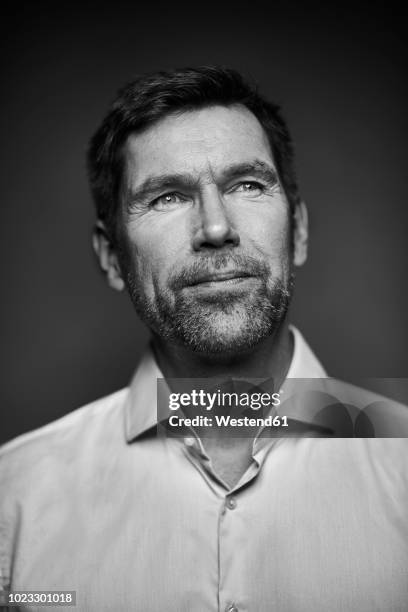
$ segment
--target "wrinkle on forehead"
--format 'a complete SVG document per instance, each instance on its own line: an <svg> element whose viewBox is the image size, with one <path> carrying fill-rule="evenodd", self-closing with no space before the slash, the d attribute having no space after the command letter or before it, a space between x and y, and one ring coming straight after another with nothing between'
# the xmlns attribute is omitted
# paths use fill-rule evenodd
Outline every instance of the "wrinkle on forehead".
<svg viewBox="0 0 408 612"><path fill-rule="evenodd" d="M216 176L226 164L247 162L249 157L263 158L273 165L273 159L267 135L257 119L247 108L241 105L236 105L231 107L215 106L169 115L141 133L129 135L125 146L124 153L127 175L131 183L138 182L153 172L162 174L187 172L192 175L199 177L204 184L213 183Z"/></svg>
<svg viewBox="0 0 408 612"><path fill-rule="evenodd" d="M213 169L211 161L208 157L205 163L203 159L203 166L194 170L190 171L192 175L197 186L204 186L218 183L217 175L217 171L214 167Z"/></svg>

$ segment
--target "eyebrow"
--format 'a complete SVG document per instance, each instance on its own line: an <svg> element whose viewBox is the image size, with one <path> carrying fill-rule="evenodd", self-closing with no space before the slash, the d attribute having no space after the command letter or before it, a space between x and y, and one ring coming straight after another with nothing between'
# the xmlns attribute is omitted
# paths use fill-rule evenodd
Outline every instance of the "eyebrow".
<svg viewBox="0 0 408 612"><path fill-rule="evenodd" d="M147 200L153 197L160 192L170 189L186 189L190 190L197 187L199 180L196 176L186 173L175 173L171 174L161 174L147 178L138 186L133 189L129 189L128 195L130 200L134 202L139 202ZM245 162L237 164L232 164L223 169L216 182L226 183L238 178L249 175L262 180L271 186L279 183L278 173L273 167L264 161L256 160L249 162Z"/></svg>
<svg viewBox="0 0 408 612"><path fill-rule="evenodd" d="M269 184L275 184L279 182L277 171L272 166L265 162L259 160L255 160L252 162L246 162L238 164L234 164L224 169L221 176L223 181L225 182L248 175L251 175L264 181Z"/></svg>

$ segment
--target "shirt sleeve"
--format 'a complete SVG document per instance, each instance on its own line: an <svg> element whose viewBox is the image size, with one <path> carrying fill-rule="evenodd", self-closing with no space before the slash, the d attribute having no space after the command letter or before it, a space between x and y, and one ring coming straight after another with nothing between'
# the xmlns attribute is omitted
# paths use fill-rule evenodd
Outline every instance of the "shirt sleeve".
<svg viewBox="0 0 408 612"><path fill-rule="evenodd" d="M2 448L0 448L0 590L7 590L11 588L12 572L12 563L16 529L18 522L17 506L13 489L13 473L12 460L10 463L7 451L4 453Z"/></svg>

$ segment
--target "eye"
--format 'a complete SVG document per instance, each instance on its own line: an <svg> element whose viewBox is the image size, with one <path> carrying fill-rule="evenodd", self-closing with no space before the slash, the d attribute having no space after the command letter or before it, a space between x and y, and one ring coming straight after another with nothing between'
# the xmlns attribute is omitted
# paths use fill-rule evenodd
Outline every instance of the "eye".
<svg viewBox="0 0 408 612"><path fill-rule="evenodd" d="M250 195L259 195L263 193L265 189L264 185L258 182L254 181L245 181L238 184L233 190L235 192L239 192L244 193Z"/></svg>
<svg viewBox="0 0 408 612"><path fill-rule="evenodd" d="M176 206L185 201L185 198L179 194L175 192L170 192L160 196L152 201L150 205L153 208L157 210L160 209L172 208L172 207Z"/></svg>

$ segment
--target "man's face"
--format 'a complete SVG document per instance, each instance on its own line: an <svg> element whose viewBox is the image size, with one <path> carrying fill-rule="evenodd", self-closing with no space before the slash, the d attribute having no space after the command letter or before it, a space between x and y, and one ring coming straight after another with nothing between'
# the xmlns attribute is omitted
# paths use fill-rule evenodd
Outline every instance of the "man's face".
<svg viewBox="0 0 408 612"><path fill-rule="evenodd" d="M255 116L242 105L229 107L215 106L168 116L139 134L129 136L123 152L125 166L121 195L119 240L121 244L119 258L122 274L136 309L141 317L158 336L202 353L232 353L248 350L277 330L285 315L289 304L292 272L289 205L279 180L266 134Z"/></svg>

